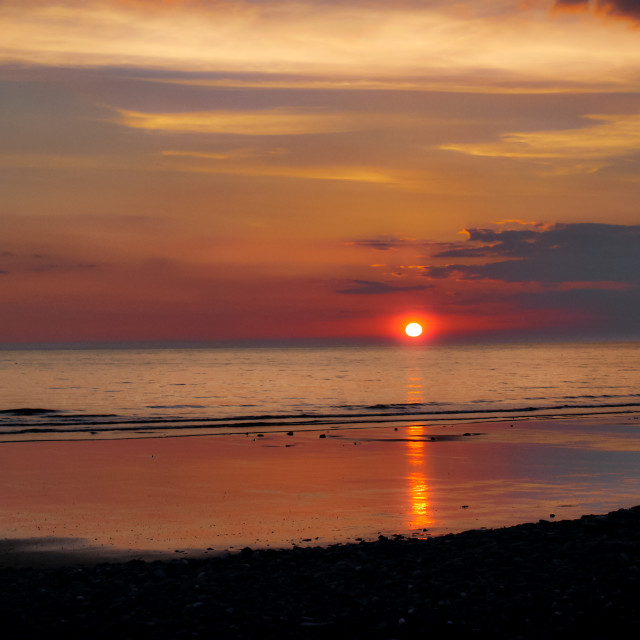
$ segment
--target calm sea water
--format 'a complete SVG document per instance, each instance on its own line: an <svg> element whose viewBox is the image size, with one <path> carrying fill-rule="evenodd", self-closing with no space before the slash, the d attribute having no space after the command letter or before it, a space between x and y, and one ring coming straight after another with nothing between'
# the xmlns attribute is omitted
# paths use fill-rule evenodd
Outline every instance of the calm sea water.
<svg viewBox="0 0 640 640"><path fill-rule="evenodd" d="M227 432L325 428L361 422L393 423L474 420L574 413L640 411L640 342L540 345L300 348L111 349L89 350L0 350L0 441L200 435Z"/></svg>

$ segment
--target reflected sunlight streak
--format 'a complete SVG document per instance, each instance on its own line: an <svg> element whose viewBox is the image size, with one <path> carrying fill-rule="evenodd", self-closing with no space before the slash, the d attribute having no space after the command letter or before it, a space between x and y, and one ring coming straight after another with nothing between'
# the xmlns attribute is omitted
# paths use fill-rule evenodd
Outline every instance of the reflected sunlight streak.
<svg viewBox="0 0 640 640"><path fill-rule="evenodd" d="M408 425L407 430L408 439L407 444L407 459L411 468L407 477L409 489L410 509L410 519L408 524L411 529L425 529L432 525L434 521L431 517L430 490L424 470L426 461L425 454L425 429L424 425L417 423ZM418 369L414 368L409 371L407 382L407 404L420 404L424 402L423 391L424 387L422 378Z"/></svg>
<svg viewBox="0 0 640 640"><path fill-rule="evenodd" d="M425 444L423 440L425 426L416 424L408 426L408 435L415 439L409 439L407 443L408 448L407 455L408 462L414 469L408 475L411 510L411 518L408 525L412 529L424 529L434 524L431 515L431 506L429 498L430 490L426 477L423 471L425 464Z"/></svg>

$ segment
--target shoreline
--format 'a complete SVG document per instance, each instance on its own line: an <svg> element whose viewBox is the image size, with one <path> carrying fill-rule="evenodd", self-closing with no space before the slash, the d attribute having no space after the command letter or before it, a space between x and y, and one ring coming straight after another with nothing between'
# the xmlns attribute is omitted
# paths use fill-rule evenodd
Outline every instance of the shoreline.
<svg viewBox="0 0 640 640"><path fill-rule="evenodd" d="M640 506L600 515L588 515L574 520L542 521L498 529L474 530L423 539L381 537L374 542L276 550L245 549L231 555L208 558L124 563L23 568L0 565L0 615L12 638L35 638L73 632L81 637L166 638L190 637L253 638L416 638L428 635L439 638L560 638L573 631L585 638L609 638L640 630L637 599L640 594Z"/></svg>
<svg viewBox="0 0 640 640"><path fill-rule="evenodd" d="M282 435L292 432L309 434L360 430L398 428L418 422L428 428L482 424L498 424L510 422L581 420L594 420L598 421L629 418L635 420L640 420L640 404L623 404L550 407L531 407L516 409L501 409L419 412L399 412L336 414L318 414L243 416L235 418L208 418L200 417L165 419L140 418L102 421L35 423L22 425L20 429L11 431L17 424L9 423L0 435L0 446L10 444L71 442L97 442L102 441L207 437ZM0 410L0 414L32 416L59 412L55 410L32 408L22 408L11 410Z"/></svg>

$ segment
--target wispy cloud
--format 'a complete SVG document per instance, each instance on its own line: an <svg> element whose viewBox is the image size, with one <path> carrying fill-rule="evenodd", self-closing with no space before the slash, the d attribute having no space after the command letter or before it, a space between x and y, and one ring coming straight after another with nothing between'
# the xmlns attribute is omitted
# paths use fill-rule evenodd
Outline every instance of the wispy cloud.
<svg viewBox="0 0 640 640"><path fill-rule="evenodd" d="M188 158L211 160L240 160L260 158L271 158L287 155L287 150L283 148L270 148L266 149L250 148L235 148L214 152L179 150L166 150L162 151L162 155L167 157Z"/></svg>
<svg viewBox="0 0 640 640"><path fill-rule="evenodd" d="M403 180L385 168L364 165L328 163L320 164L286 164L281 161L289 154L285 148L278 147L265 149L251 148L230 149L218 152L169 150L161 152L163 156L174 161L168 169L175 171L199 173L228 174L244 176L360 182L398 186L403 184Z"/></svg>
<svg viewBox="0 0 640 640"><path fill-rule="evenodd" d="M411 291L422 291L431 288L431 285L395 285L384 282L364 280L349 280L349 285L345 288L338 289L336 292L342 294L371 295L382 295L406 292Z"/></svg>
<svg viewBox="0 0 640 640"><path fill-rule="evenodd" d="M4 59L22 63L80 67L115 66L200 71L248 72L303 76L309 79L374 83L403 83L460 90L495 91L496 87L591 87L634 88L640 59L637 37L620 22L593 20L575 28L531 3L523 7L522 2L470 3L462 9L457 3L261 2L80 2L59 0L55 3L6 1L0 8L0 28L3 34L0 53ZM635 16L628 1L600 3L612 12Z"/></svg>
<svg viewBox="0 0 640 640"><path fill-rule="evenodd" d="M379 251L388 251L394 249L416 246L424 246L425 242L414 239L406 238L390 235L385 236L379 236L371 238L366 238L346 241L344 245L351 246L357 246L375 249Z"/></svg>
<svg viewBox="0 0 640 640"><path fill-rule="evenodd" d="M11 252L3 252L0 256L3 260L3 264L0 273L12 275L30 273L65 273L90 270L99 268L98 263L85 261L79 262L63 256L52 256L48 254L35 253L31 254L18 254Z"/></svg>
<svg viewBox="0 0 640 640"><path fill-rule="evenodd" d="M602 167L603 163L585 161L600 161L640 154L640 114L628 114L626 115L585 115L590 124L584 128L562 130L523 132L512 132L503 134L498 141L479 143L452 143L440 145L439 149L455 151L473 156L496 157L541 160L575 160L587 172Z"/></svg>
<svg viewBox="0 0 640 640"><path fill-rule="evenodd" d="M325 113L320 110L300 111L283 108L277 108L269 110L237 111L212 111L169 113L148 113L121 109L117 109L116 122L130 128L177 133L222 134L262 136L301 135L333 133L357 130L368 127L367 119L347 114Z"/></svg>
<svg viewBox="0 0 640 640"><path fill-rule="evenodd" d="M172 166L170 170L199 173L226 174L240 176L267 177L293 179L340 181L349 182L358 182L401 187L403 182L383 169L362 166L344 165L306 166L266 164L223 164L209 164L189 164Z"/></svg>
<svg viewBox="0 0 640 640"><path fill-rule="evenodd" d="M592 10L597 12L616 17L629 18L640 22L640 3L636 0L556 0L555 5L555 9L574 11L578 10L583 11L587 11Z"/></svg>

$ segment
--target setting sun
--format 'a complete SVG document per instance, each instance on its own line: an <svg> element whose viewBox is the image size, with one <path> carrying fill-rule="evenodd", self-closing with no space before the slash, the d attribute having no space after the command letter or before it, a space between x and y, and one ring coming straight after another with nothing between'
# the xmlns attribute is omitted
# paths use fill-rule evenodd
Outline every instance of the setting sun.
<svg viewBox="0 0 640 640"><path fill-rule="evenodd" d="M413 337L417 337L421 335L423 331L422 327L419 323L412 322L405 327L405 332L408 336Z"/></svg>

